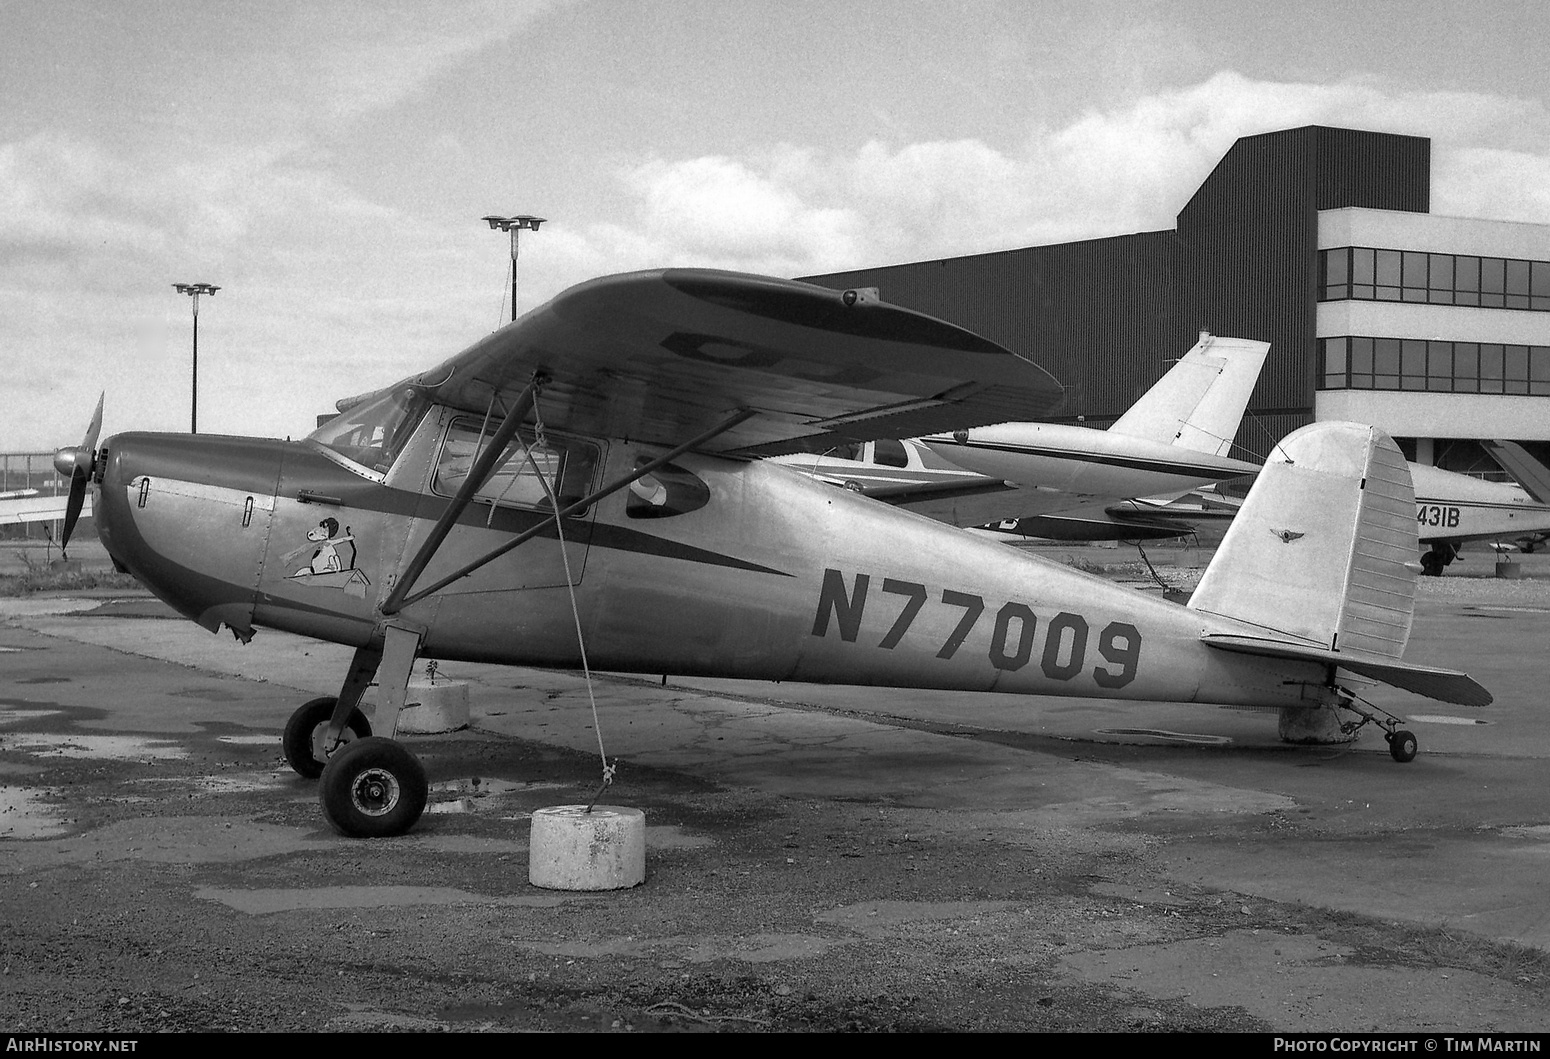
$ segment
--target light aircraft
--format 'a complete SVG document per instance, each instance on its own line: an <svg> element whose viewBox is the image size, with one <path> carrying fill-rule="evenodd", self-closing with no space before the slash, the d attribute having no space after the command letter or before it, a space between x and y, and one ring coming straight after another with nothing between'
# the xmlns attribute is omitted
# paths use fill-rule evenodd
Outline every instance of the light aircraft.
<svg viewBox="0 0 1550 1059"><path fill-rule="evenodd" d="M35 488L0 493L0 525L63 520L71 530L79 518L91 516L90 498L85 491L85 478L83 474L79 487L73 486L64 493L45 494ZM101 426L104 398L100 397L87 431L86 440L94 445ZM66 542L69 535L68 529L63 535ZM56 458L56 471L60 461ZM68 479L70 474L63 471Z"/></svg>
<svg viewBox="0 0 1550 1059"><path fill-rule="evenodd" d="M1496 482L1419 463L1407 464L1416 494L1416 514L1419 543L1426 548L1420 559L1424 575L1438 576L1455 560L1463 544L1470 541L1513 542L1531 552L1550 532L1550 471L1515 442L1486 440L1482 446L1519 482ZM1195 517L1181 512L1178 518L1207 518L1232 512L1242 501L1230 496L1217 496L1206 501L1208 508Z"/></svg>
<svg viewBox="0 0 1550 1059"><path fill-rule="evenodd" d="M1133 498L1170 498L1196 488L1257 473L1260 466L1226 456L1270 347L1267 343L1201 334L1199 341L1107 431L1067 424L1009 422L979 428L967 427L911 440L841 444L825 453L785 455L776 459L820 479L958 526L993 524L1001 532L1066 540L1136 540L1179 536L1193 531L1189 524L1158 513L1159 504Z"/></svg>
<svg viewBox="0 0 1550 1059"><path fill-rule="evenodd" d="M1436 576L1457 557L1461 546L1468 541L1521 541L1529 551L1550 532L1550 472L1515 442L1486 441L1483 446L1517 482L1494 482L1425 465L1410 465L1417 497L1417 518L1420 540L1429 546L1421 559L1424 573Z"/></svg>
<svg viewBox="0 0 1550 1059"><path fill-rule="evenodd" d="M226 625L244 643L265 626L353 646L339 694L301 705L282 740L294 769L318 777L325 816L345 835L391 835L411 828L426 806L427 776L415 756L392 738L416 657L620 671L1121 699L1210 703L1278 710L1284 727L1351 713L1340 733L1377 721L1397 761L1414 758L1417 740L1351 690L1367 679L1468 706L1489 704L1491 694L1464 674L1403 662L1415 590L1413 494L1401 454L1379 430L1321 423L1287 438L1259 479L1186 609L822 483L758 457L1008 420L1056 401L1060 388L1034 365L958 327L854 293L726 272L672 269L596 279L572 288L432 369L354 402L303 442L128 432L58 452L55 463L79 492L94 491L96 528L110 555L179 611L213 632ZM370 722L357 706L374 677L382 700Z"/></svg>
<svg viewBox="0 0 1550 1059"><path fill-rule="evenodd" d="M67 494L46 494L36 489L9 490L0 494L0 525L62 520L66 515ZM81 513L89 516L89 509Z"/></svg>

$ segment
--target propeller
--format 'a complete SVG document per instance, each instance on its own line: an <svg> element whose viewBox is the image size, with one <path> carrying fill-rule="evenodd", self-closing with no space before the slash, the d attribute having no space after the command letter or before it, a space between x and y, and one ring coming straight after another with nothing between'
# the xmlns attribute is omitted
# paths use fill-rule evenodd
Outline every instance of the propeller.
<svg viewBox="0 0 1550 1059"><path fill-rule="evenodd" d="M94 469L96 444L100 433L105 395L99 395L99 400L81 445L76 448L65 447L57 451L53 460L56 471L70 480L61 542L61 555L66 558L65 551L83 507L86 488Z"/></svg>

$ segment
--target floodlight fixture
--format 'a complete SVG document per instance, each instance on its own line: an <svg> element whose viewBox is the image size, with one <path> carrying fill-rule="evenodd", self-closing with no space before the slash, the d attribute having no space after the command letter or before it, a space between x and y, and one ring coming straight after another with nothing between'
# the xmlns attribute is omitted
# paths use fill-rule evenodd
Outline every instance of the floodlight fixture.
<svg viewBox="0 0 1550 1059"><path fill-rule="evenodd" d="M510 232L511 292L511 318L514 322L518 316L517 303L517 264L519 249L518 240L520 230L537 231L546 218L529 215L501 216L496 215L488 215L482 218L488 224L491 230Z"/></svg>

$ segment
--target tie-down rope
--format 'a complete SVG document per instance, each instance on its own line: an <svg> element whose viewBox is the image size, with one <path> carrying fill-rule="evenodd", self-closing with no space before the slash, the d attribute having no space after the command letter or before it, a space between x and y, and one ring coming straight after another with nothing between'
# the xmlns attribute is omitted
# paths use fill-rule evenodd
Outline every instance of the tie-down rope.
<svg viewBox="0 0 1550 1059"><path fill-rule="evenodd" d="M519 433L516 440L522 445L525 459L543 486L553 512L563 566L578 640L578 644L602 766L602 783L585 809L589 814L597 800L611 784L617 767L617 759L612 766L608 762L601 732L601 727L579 613L563 530L559 501L548 478L539 467L531 449L521 438ZM545 432L536 394L533 409L535 421L534 432L534 445L547 448Z"/></svg>

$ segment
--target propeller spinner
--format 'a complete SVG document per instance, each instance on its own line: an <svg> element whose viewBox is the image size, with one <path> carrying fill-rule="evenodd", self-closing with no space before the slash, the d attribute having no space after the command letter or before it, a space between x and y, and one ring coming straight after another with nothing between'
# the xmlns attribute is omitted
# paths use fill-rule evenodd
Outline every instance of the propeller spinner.
<svg viewBox="0 0 1550 1059"><path fill-rule="evenodd" d="M59 449L54 457L55 470L70 481L61 541L61 555L65 557L65 551L84 504L85 491L94 467L96 447L100 432L105 394L100 395L98 404L80 446Z"/></svg>

